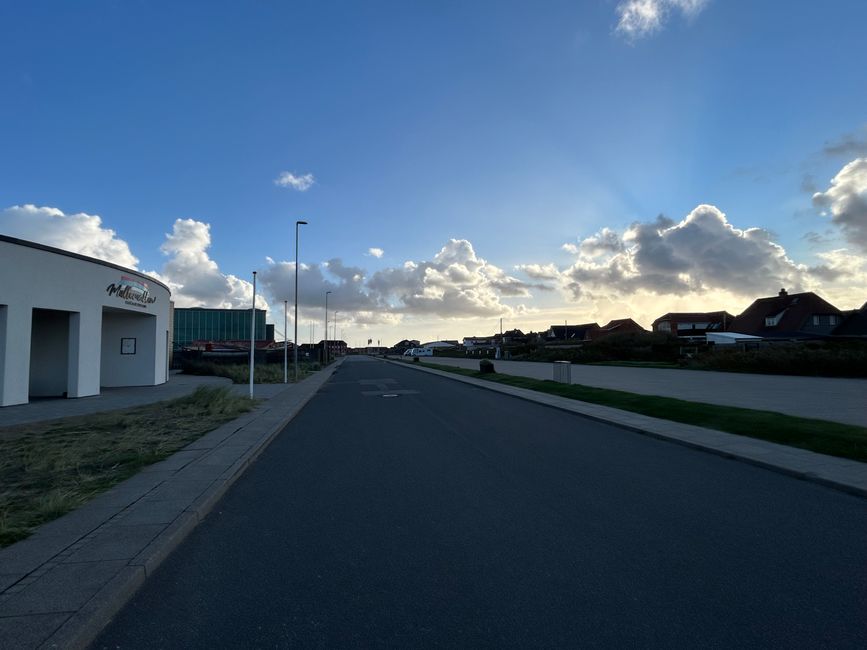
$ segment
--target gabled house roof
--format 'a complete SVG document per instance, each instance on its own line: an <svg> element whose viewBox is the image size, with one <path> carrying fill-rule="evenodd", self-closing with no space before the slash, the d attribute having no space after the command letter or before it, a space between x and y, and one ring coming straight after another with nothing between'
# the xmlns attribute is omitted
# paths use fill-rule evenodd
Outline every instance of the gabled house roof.
<svg viewBox="0 0 867 650"><path fill-rule="evenodd" d="M726 311L715 311L713 312L694 312L678 313L674 312L665 314L653 321L653 326L660 322L667 321L672 321L680 323L713 322L723 322L721 321L731 322L736 317Z"/></svg>
<svg viewBox="0 0 867 650"><path fill-rule="evenodd" d="M815 315L841 315L841 311L811 291L789 295L783 288L777 296L757 299L741 314L734 319L728 330L738 333L750 334L767 338L800 338L820 336L831 332L810 331L810 318Z"/></svg>
<svg viewBox="0 0 867 650"><path fill-rule="evenodd" d="M613 334L620 334L640 332L646 332L645 329L631 318L615 319L610 321L605 325L589 331L588 334L589 338L594 340L606 336Z"/></svg>
<svg viewBox="0 0 867 650"><path fill-rule="evenodd" d="M552 325L546 333L546 337L550 339L564 339L572 341L581 341L586 339L590 331L599 329L599 324L595 323L590 323L571 325Z"/></svg>
<svg viewBox="0 0 867 650"><path fill-rule="evenodd" d="M860 309L854 310L844 315L844 321L831 333L835 336L852 336L867 337L867 302Z"/></svg>
<svg viewBox="0 0 867 650"><path fill-rule="evenodd" d="M610 331L620 330L627 331L646 331L642 326L630 318L626 318L622 319L615 319L610 321L605 325L599 329Z"/></svg>

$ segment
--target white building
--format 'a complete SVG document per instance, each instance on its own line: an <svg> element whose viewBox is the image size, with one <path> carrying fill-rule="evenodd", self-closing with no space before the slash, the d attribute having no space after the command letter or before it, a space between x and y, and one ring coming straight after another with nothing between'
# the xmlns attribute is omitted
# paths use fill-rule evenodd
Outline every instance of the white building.
<svg viewBox="0 0 867 650"><path fill-rule="evenodd" d="M30 397L81 397L99 395L101 387L158 385L167 381L170 334L170 291L165 285L141 273L99 260L39 244L0 235L0 406L28 403Z"/></svg>

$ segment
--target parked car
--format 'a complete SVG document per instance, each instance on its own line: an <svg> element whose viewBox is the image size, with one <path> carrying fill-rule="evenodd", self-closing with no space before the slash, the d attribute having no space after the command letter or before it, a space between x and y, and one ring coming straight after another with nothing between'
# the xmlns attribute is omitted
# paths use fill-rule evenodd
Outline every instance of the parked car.
<svg viewBox="0 0 867 650"><path fill-rule="evenodd" d="M429 348L413 348L406 351L403 356L418 357L424 357L433 356L433 350Z"/></svg>

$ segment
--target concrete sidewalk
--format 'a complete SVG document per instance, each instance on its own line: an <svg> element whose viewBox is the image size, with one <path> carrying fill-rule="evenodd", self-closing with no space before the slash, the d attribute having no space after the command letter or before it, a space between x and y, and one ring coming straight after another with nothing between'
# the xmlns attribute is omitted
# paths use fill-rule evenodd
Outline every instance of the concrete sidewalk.
<svg viewBox="0 0 867 650"><path fill-rule="evenodd" d="M867 379L771 375L694 370L570 364L572 383L648 395L671 397L690 401L776 412L795 416L820 419L867 427ZM541 362L494 360L496 371L506 374L546 380L553 380L553 363ZM478 370L479 359L439 357L421 359L426 362Z"/></svg>
<svg viewBox="0 0 867 650"><path fill-rule="evenodd" d="M39 528L31 537L0 551L0 648L84 648L173 549L193 530L252 461L303 407L338 368L340 361L295 385L278 385L281 390L249 413L210 432L167 459L152 466L89 502L83 507Z"/></svg>
<svg viewBox="0 0 867 650"><path fill-rule="evenodd" d="M408 363L393 360L389 362L469 384L481 388L510 395L620 426L637 432L759 466L863 497L867 497L867 464L747 437L646 416L639 414L522 388L514 387L426 367L420 363Z"/></svg>

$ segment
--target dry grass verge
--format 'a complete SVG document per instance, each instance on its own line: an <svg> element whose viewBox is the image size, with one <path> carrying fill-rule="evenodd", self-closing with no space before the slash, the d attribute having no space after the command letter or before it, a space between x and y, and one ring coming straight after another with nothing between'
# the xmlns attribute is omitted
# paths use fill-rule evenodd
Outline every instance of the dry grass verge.
<svg viewBox="0 0 867 650"><path fill-rule="evenodd" d="M135 474L144 467L167 457L204 434L250 410L254 404L249 398L234 395L229 388L200 387L191 395L171 401L97 414L10 427L17 437L11 440L0 440L0 548L27 537L38 526L82 505L100 493Z"/></svg>

